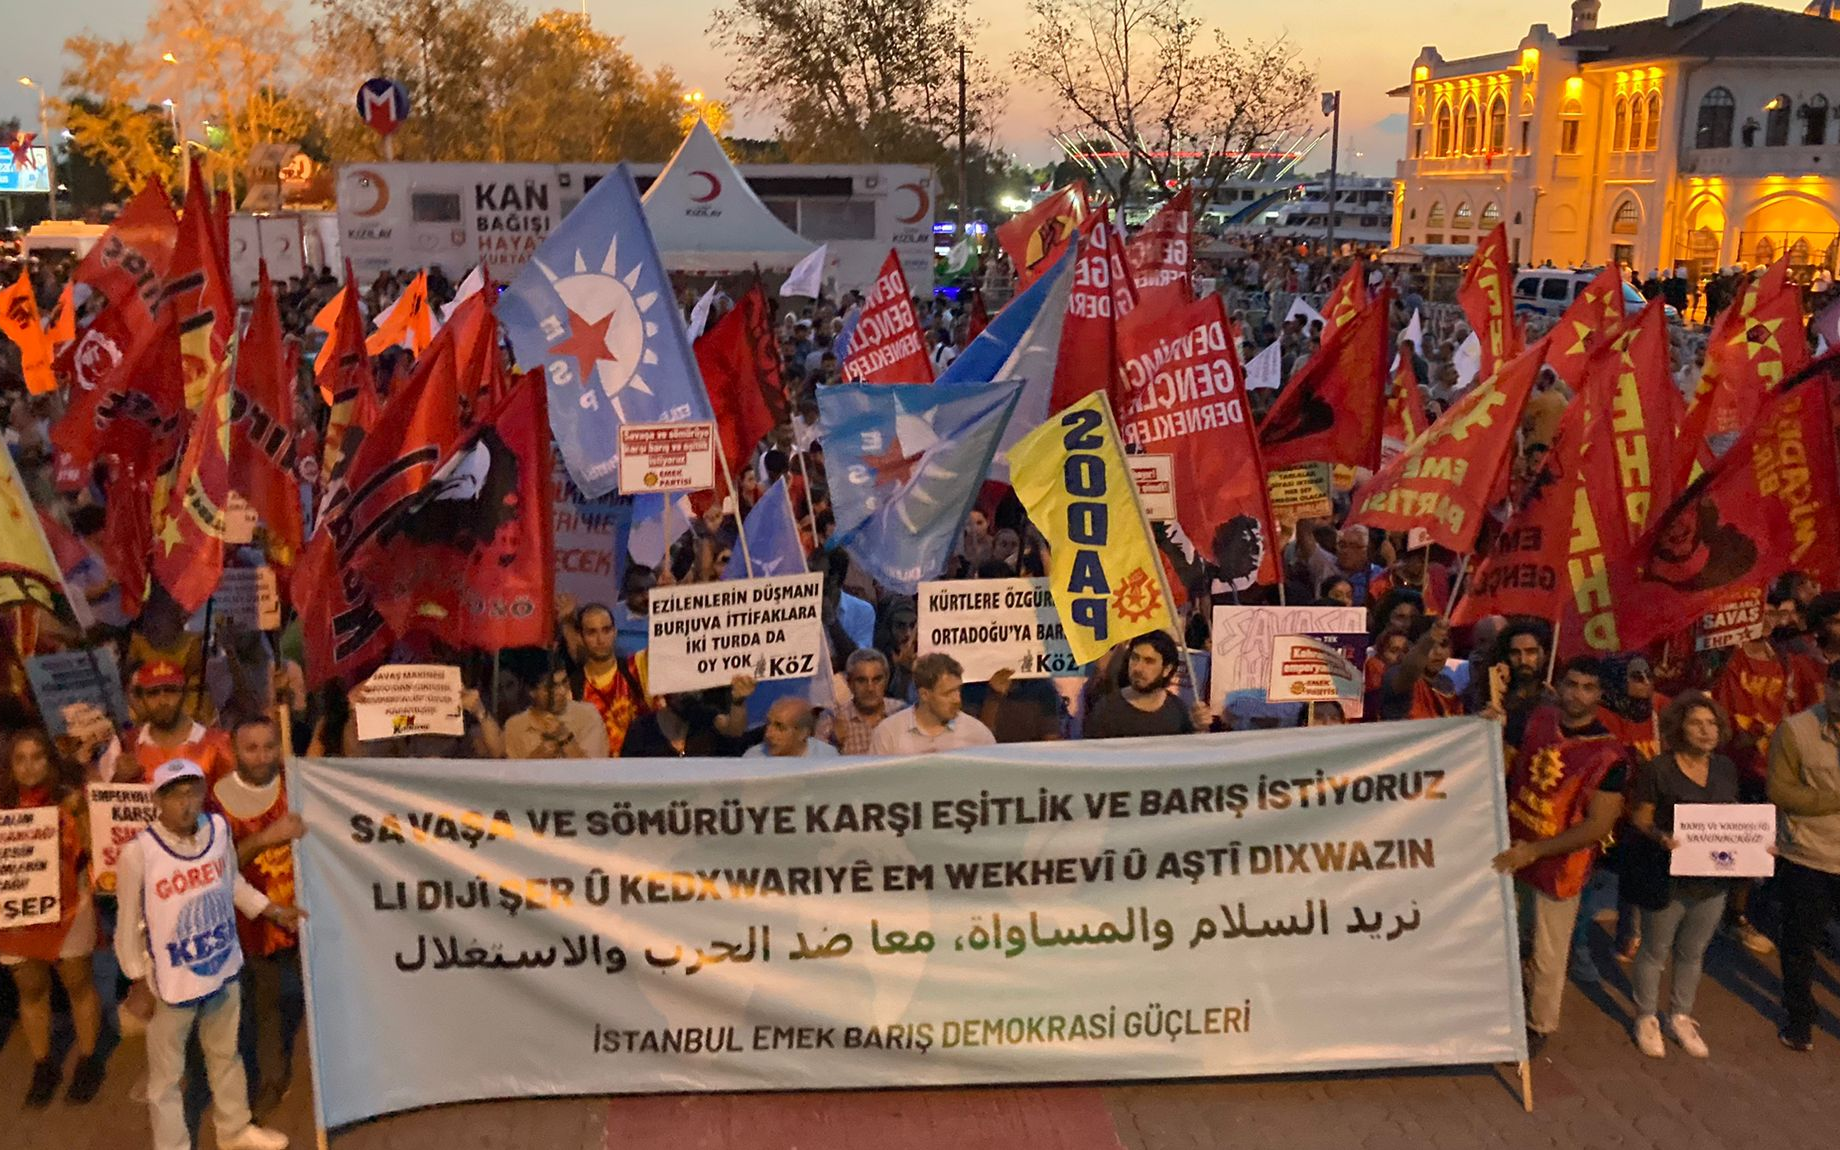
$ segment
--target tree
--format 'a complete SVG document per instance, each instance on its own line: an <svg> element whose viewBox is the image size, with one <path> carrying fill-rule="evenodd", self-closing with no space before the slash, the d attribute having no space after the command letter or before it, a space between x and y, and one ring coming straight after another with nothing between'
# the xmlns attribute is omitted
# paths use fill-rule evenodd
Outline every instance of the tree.
<svg viewBox="0 0 1840 1150"><path fill-rule="evenodd" d="M1212 201L1222 182L1243 169L1244 156L1268 150L1279 138L1299 127L1315 95L1316 75L1286 38L1235 43L1217 29L1204 41L1205 21L1192 14L1190 0L1029 0L1033 24L1027 47L1013 54L1014 67L1055 100L1063 118L1062 130L1105 143L1122 161L1098 167L1097 179L1122 203L1146 180L1164 190L1185 179L1195 183L1200 210Z"/></svg>
<svg viewBox="0 0 1840 1150"><path fill-rule="evenodd" d="M736 0L716 14L709 34L736 60L728 81L749 107L780 112L780 138L792 162L903 162L933 164L949 171L957 134L957 62L960 45L966 47L970 74L969 131L978 140L989 136L1004 93L984 62L969 49L977 25L967 18L965 0Z"/></svg>
<svg viewBox="0 0 1840 1150"><path fill-rule="evenodd" d="M77 94L57 102L58 113L71 137L70 154L81 167L100 169L113 191L126 195L156 177L170 184L174 173L174 141L166 108L146 102L134 77L136 47L127 41L106 41L82 34L65 41L65 51L74 61L63 77L63 89Z"/></svg>

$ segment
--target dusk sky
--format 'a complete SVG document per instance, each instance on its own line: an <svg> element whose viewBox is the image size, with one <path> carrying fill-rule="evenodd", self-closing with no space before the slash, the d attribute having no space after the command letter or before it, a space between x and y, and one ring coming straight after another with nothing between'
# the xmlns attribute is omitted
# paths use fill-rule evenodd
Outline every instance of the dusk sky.
<svg viewBox="0 0 1840 1150"><path fill-rule="evenodd" d="M1429 0L1408 4L1353 0L1311 0L1306 4L1275 4L1262 0L1196 0L1195 10L1236 37L1290 36L1304 59L1317 65L1323 87L1344 89L1344 166L1375 175L1390 175L1405 140L1398 103L1384 93L1404 80L1421 45L1434 44L1450 58L1512 47L1532 23L1544 22L1561 31L1569 24L1569 0ZM671 65L689 86L726 96L726 63L711 51L704 31L721 0L585 0L596 25L619 36L642 63ZM52 86L61 78L63 39L86 28L103 36L139 36L152 0L75 0L69 4L35 5L29 19L13 19L0 46L0 75L13 79L25 73ZM1000 140L1027 162L1043 162L1053 151L1044 134L1056 121L1044 96L1015 82L1003 113ZM979 45L986 56L1002 64L1027 33L1026 6L1018 0L973 0L972 8L988 24ZM1610 25L1664 14L1666 0L1604 0L1601 22ZM18 115L33 127L38 112L30 91L10 82L0 85L0 116ZM750 134L768 134L772 117L746 115L739 126ZM1772 7L1800 9L1805 0L1763 0ZM294 0L304 28L312 7L304 0ZM1308 167L1327 166L1326 142Z"/></svg>

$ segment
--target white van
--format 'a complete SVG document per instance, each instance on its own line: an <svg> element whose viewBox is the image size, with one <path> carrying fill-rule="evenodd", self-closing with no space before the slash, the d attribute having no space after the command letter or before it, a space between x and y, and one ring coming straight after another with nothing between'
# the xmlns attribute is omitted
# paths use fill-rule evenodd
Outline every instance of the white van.
<svg viewBox="0 0 1840 1150"><path fill-rule="evenodd" d="M1573 269L1534 268L1521 271L1516 277L1514 291L1514 307L1517 315L1540 315L1556 318L1561 315L1577 296L1602 273L1602 268ZM1622 284L1625 308L1630 315L1638 312L1647 304L1639 291L1624 278ZM1678 313L1670 306L1666 312L1669 320L1678 320Z"/></svg>

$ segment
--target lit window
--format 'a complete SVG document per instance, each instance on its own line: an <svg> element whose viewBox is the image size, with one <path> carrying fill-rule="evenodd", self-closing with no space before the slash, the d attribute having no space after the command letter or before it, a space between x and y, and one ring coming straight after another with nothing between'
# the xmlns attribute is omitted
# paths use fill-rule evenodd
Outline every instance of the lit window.
<svg viewBox="0 0 1840 1150"><path fill-rule="evenodd" d="M1505 96L1498 93L1490 104L1488 127L1488 150L1491 155L1506 152L1507 138L1508 104Z"/></svg>
<svg viewBox="0 0 1840 1150"><path fill-rule="evenodd" d="M1453 215L1451 225L1452 230L1469 230L1473 224L1473 216L1470 204L1466 201L1458 204Z"/></svg>
<svg viewBox="0 0 1840 1150"><path fill-rule="evenodd" d="M1658 89L1650 92L1647 97L1647 122L1642 146L1645 151L1654 151L1658 149L1658 140L1660 128L1661 96Z"/></svg>
<svg viewBox="0 0 1840 1150"><path fill-rule="evenodd" d="M1577 155L1579 150L1580 128L1583 110L1581 101L1575 97L1567 97L1563 103L1560 111L1561 125L1559 153L1566 155Z"/></svg>
<svg viewBox="0 0 1840 1150"><path fill-rule="evenodd" d="M1479 229L1486 231L1491 230L1500 222L1501 212L1498 203L1491 201L1484 206L1479 219Z"/></svg>
<svg viewBox="0 0 1840 1150"><path fill-rule="evenodd" d="M1481 139L1481 117L1480 110L1474 98L1470 97L1464 101L1461 120L1461 153L1467 155L1475 154L1480 151Z"/></svg>
<svg viewBox="0 0 1840 1150"><path fill-rule="evenodd" d="M1788 95L1778 95L1765 105L1766 116L1764 146L1769 147L1786 147L1789 141L1792 103Z"/></svg>
<svg viewBox="0 0 1840 1150"><path fill-rule="evenodd" d="M1433 202L1428 211L1425 223L1428 228L1442 228L1446 221L1446 212L1442 200Z"/></svg>
<svg viewBox="0 0 1840 1150"><path fill-rule="evenodd" d="M1639 231L1640 219L1639 209L1634 199L1626 199L1618 205L1612 220L1611 231L1613 235L1624 236L1636 235Z"/></svg>
<svg viewBox="0 0 1840 1150"><path fill-rule="evenodd" d="M1433 155L1440 157L1449 156L1452 148L1452 130L1453 124L1451 108L1447 102L1440 100L1437 107L1434 131L1434 142Z"/></svg>
<svg viewBox="0 0 1840 1150"><path fill-rule="evenodd" d="M1621 152L1626 150L1628 142L1629 114L1629 104L1626 96L1618 95L1614 103L1613 120L1613 133L1610 151Z"/></svg>

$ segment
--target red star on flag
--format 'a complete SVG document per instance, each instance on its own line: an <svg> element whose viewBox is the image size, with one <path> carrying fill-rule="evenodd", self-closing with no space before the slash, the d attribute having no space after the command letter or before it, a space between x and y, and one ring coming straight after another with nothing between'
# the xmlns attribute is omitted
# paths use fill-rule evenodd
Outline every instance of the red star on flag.
<svg viewBox="0 0 1840 1150"><path fill-rule="evenodd" d="M577 362L579 376L585 381L591 378L596 364L601 361L616 361L607 343L607 331L614 319L615 313L611 312L600 320L592 322L586 320L570 309L568 312L570 335L552 348L553 354L574 358Z"/></svg>
<svg viewBox="0 0 1840 1150"><path fill-rule="evenodd" d="M899 485L907 482L918 464L924 458L924 452L909 456L903 448L897 435L891 437L889 448L879 455L863 455L863 461L877 474L877 485L890 484Z"/></svg>

